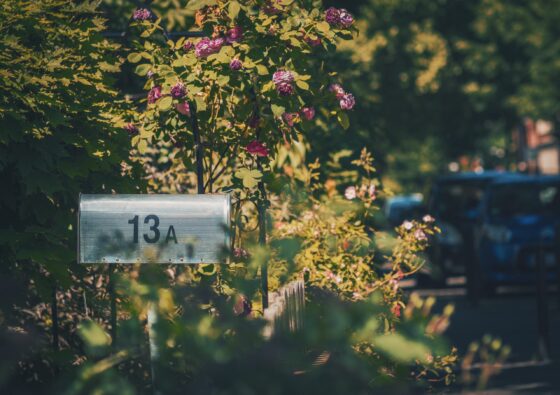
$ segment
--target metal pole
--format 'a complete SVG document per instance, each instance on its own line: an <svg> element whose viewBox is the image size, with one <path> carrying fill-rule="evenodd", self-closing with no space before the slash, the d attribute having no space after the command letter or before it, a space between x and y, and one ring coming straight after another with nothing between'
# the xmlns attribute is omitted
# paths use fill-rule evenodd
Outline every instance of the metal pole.
<svg viewBox="0 0 560 395"><path fill-rule="evenodd" d="M537 279L536 283L537 303L537 316L538 338L538 351L540 359L544 361L548 361L550 346L548 309L547 292L547 285L544 248L542 242L539 245L537 259Z"/></svg>
<svg viewBox="0 0 560 395"><path fill-rule="evenodd" d="M54 351L59 351L59 330L58 326L59 326L58 316L57 295L57 289L56 285L53 285L52 290L51 312L52 318L52 343Z"/></svg>
<svg viewBox="0 0 560 395"><path fill-rule="evenodd" d="M157 311L154 303L152 302L149 307L147 316L148 322L149 351L150 353L151 378L152 384L152 391L154 395L158 395L161 393L158 389L156 384L156 380L158 376L157 370L157 366L159 355L159 351L157 345L156 336L156 332L153 326L157 324Z"/></svg>
<svg viewBox="0 0 560 395"><path fill-rule="evenodd" d="M115 270L113 269L109 279L109 286L110 306L111 314L110 318L111 330L110 334L112 339L111 346L113 351L117 350L116 349L117 343L117 308L115 291L114 282L114 278Z"/></svg>

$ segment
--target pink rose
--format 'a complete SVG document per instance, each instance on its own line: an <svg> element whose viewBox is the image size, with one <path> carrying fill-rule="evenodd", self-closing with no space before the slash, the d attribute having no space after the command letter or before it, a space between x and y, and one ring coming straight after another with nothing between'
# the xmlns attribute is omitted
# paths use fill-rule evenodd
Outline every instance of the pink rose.
<svg viewBox="0 0 560 395"><path fill-rule="evenodd" d="M351 27L354 22L354 19L352 15L345 9L340 9L339 14L339 25L345 28L347 28Z"/></svg>
<svg viewBox="0 0 560 395"><path fill-rule="evenodd" d="M288 96L294 93L294 89L293 84L295 77L290 71L280 70L273 73L273 81L276 87L278 93L283 96Z"/></svg>
<svg viewBox="0 0 560 395"><path fill-rule="evenodd" d="M199 58L203 58L207 57L212 54L219 52L222 46L224 45L225 41L223 38L217 38L212 40L207 37L205 37L195 45L195 55Z"/></svg>
<svg viewBox="0 0 560 395"><path fill-rule="evenodd" d="M353 95L349 93L347 93L341 98L339 102L341 109L346 110L352 110L356 103Z"/></svg>
<svg viewBox="0 0 560 395"><path fill-rule="evenodd" d="M188 40L186 40L183 45L183 51L184 49L187 53L188 52L194 48L194 45L192 41Z"/></svg>
<svg viewBox="0 0 560 395"><path fill-rule="evenodd" d="M234 257L239 258L245 258L249 257L249 255L248 251L242 248L235 248L233 252Z"/></svg>
<svg viewBox="0 0 560 395"><path fill-rule="evenodd" d="M339 84L332 84L331 86L330 84L329 90L334 93L337 99L342 99L346 93L343 87Z"/></svg>
<svg viewBox="0 0 560 395"><path fill-rule="evenodd" d="M241 41L243 37L243 31L241 27L237 26L228 31L226 34L226 41L230 44Z"/></svg>
<svg viewBox="0 0 560 395"><path fill-rule="evenodd" d="M340 22L340 11L334 7L331 7L326 10L325 15L325 20L331 25L337 26Z"/></svg>
<svg viewBox="0 0 560 395"><path fill-rule="evenodd" d="M423 217L423 221L426 223L432 223L436 220L430 215L426 215Z"/></svg>
<svg viewBox="0 0 560 395"><path fill-rule="evenodd" d="M315 109L312 107L305 107L301 109L301 113L304 118L309 121L313 120L315 116Z"/></svg>
<svg viewBox="0 0 560 395"><path fill-rule="evenodd" d="M346 199L351 200L355 199L357 196L357 192L355 187L353 186L349 186L351 187L347 187L344 194Z"/></svg>
<svg viewBox="0 0 560 395"><path fill-rule="evenodd" d="M251 142L246 146L247 153L248 152L253 155L255 155L261 157L267 157L269 154L269 152L265 145L261 142L257 140L255 140Z"/></svg>
<svg viewBox="0 0 560 395"><path fill-rule="evenodd" d="M241 70L243 66L241 61L239 59L235 58L236 59L232 59L229 66L231 70L236 71L237 71Z"/></svg>
<svg viewBox="0 0 560 395"><path fill-rule="evenodd" d="M419 241L426 241L427 239L427 237L424 231L420 229L417 229L414 234L414 237Z"/></svg>
<svg viewBox="0 0 560 395"><path fill-rule="evenodd" d="M138 127L132 123L129 123L125 125L124 128L130 136L133 136L138 134L139 132Z"/></svg>
<svg viewBox="0 0 560 395"><path fill-rule="evenodd" d="M284 113L283 116L282 115L284 121L288 126L293 127L297 118L298 114L296 113Z"/></svg>
<svg viewBox="0 0 560 395"><path fill-rule="evenodd" d="M148 96L148 103L151 104L155 103L156 101L162 97L162 93L161 86L157 85L159 86L155 86L149 91Z"/></svg>
<svg viewBox="0 0 560 395"><path fill-rule="evenodd" d="M322 41L320 37L313 39L308 36L304 36L304 41L309 45L313 47L316 47L321 45L322 43Z"/></svg>
<svg viewBox="0 0 560 395"><path fill-rule="evenodd" d="M178 82L178 83L174 85L171 89L171 96L174 98L178 99L184 97L186 94L187 90L185 86L182 82Z"/></svg>
<svg viewBox="0 0 560 395"><path fill-rule="evenodd" d="M338 9L331 7L325 11L325 20L332 26L340 28L349 28L354 24L354 19L352 15L345 9Z"/></svg>
<svg viewBox="0 0 560 395"><path fill-rule="evenodd" d="M376 189L375 185L371 184L368 189L368 193L370 197L371 200L375 200L376 198Z"/></svg>
<svg viewBox="0 0 560 395"><path fill-rule="evenodd" d="M397 318L401 316L401 305L397 303L391 309L392 314Z"/></svg>
<svg viewBox="0 0 560 395"><path fill-rule="evenodd" d="M185 102L181 103L179 103L175 105L176 110L180 113L184 115L189 116L191 115L191 112L189 103Z"/></svg>
<svg viewBox="0 0 560 395"><path fill-rule="evenodd" d="M140 9L136 9L133 14L133 19L137 21L142 21L149 20L152 16L151 12L147 9L143 8L138 8Z"/></svg>

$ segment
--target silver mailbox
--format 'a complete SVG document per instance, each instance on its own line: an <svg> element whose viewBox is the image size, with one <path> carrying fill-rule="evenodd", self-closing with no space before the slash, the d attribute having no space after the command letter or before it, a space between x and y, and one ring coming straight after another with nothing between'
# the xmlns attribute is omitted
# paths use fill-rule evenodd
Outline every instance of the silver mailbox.
<svg viewBox="0 0 560 395"><path fill-rule="evenodd" d="M78 220L78 263L162 263L188 264L201 263L220 263L224 261L224 253L229 244L230 214L230 196L222 194L201 195L91 195L82 194L80 198Z"/></svg>

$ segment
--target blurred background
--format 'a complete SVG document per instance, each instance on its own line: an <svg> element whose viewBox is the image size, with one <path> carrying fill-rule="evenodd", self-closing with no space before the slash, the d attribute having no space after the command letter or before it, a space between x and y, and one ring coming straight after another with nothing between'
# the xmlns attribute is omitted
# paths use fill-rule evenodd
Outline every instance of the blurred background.
<svg viewBox="0 0 560 395"><path fill-rule="evenodd" d="M327 59L357 99L349 130L321 122L307 134L302 155L309 164L318 159L321 164L321 182L326 185L333 180L341 190L352 183L356 175L347 169L363 147L372 153L383 192L376 201L383 208L377 212L374 227L381 230L374 236L382 254L389 253L396 240L395 226L431 215L441 232L431 238L424 269L405 284L406 293L414 291L425 297L437 297L437 306L452 304L456 307L447 335L463 356L463 382L470 382L469 371L490 394L560 394L560 269L560 0L325 0L325 6L345 7L356 16L357 39L340 45L340 51ZM181 192L194 180L186 171L173 166L173 147L151 147L141 160L151 192ZM193 17L187 0L154 0L151 6L172 31L188 30ZM137 4L127 0L101 0L101 7L110 31L122 32ZM115 85L124 94L139 94L144 82L134 75L131 64L124 65ZM494 360L494 355L505 343L512 350L506 362ZM470 364L469 354L490 363ZM2 284L9 296L9 279Z"/></svg>
<svg viewBox="0 0 560 395"><path fill-rule="evenodd" d="M311 153L325 162L333 159L331 152L341 148L355 151L364 145L373 152L383 185L396 195L386 199L378 223L385 226L388 246L392 235L391 229L406 220L420 219L426 213L433 215L442 232L434 238L427 256L426 270L410 283L411 289L420 289L421 294L437 296L439 303L454 302L456 310L449 334L462 353L467 351L471 340L488 335L497 336L512 347L512 355L488 393L560 393L558 377L560 352L560 307L558 298L559 268L560 179L559 122L560 96L560 1L482 0L478 1L364 0L344 3L358 15L359 38L347 46L337 62L360 99L348 135L332 133L325 126L326 140L319 132L310 138Z"/></svg>

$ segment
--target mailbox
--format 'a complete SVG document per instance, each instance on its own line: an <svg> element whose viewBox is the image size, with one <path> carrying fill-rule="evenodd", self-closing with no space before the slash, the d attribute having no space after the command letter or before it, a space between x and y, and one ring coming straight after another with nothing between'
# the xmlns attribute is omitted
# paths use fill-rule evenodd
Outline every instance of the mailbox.
<svg viewBox="0 0 560 395"><path fill-rule="evenodd" d="M135 195L97 195L81 194L80 199L78 217L78 261L85 264L108 263L170 263L177 264L222 263L228 258L226 252L229 245L230 215L231 202L229 194L187 195L167 195L157 194Z"/></svg>

